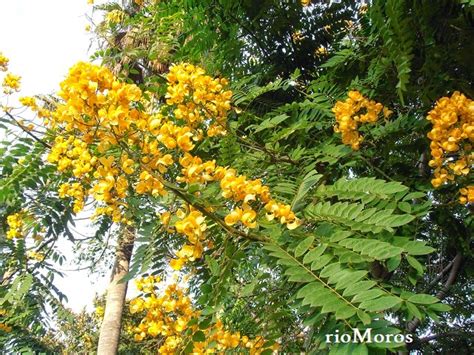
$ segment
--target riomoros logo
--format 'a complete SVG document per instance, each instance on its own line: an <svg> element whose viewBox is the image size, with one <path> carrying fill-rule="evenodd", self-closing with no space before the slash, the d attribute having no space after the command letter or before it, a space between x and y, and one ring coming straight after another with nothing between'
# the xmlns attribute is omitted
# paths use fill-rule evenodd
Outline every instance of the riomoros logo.
<svg viewBox="0 0 474 355"><path fill-rule="evenodd" d="M378 333L376 334L372 334L372 329L368 328L361 332L358 328L354 328L352 334L348 333L339 334L339 330L336 330L334 334L326 334L326 343L332 343L336 344L341 343L409 343L413 342L413 338L412 334L382 334Z"/></svg>

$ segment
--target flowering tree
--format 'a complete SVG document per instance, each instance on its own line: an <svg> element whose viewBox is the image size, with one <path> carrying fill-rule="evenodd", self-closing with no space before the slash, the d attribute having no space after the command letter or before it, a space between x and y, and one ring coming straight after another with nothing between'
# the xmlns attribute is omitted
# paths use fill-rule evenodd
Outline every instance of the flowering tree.
<svg viewBox="0 0 474 355"><path fill-rule="evenodd" d="M86 244L102 247L108 231L116 238L115 261L100 329L89 329L88 342L97 341L98 352L106 354L120 352L120 335L163 353L200 353L232 350L256 353L316 351L333 353L387 353L422 346L446 333L465 339L470 330L442 329L468 321L468 304L440 303L451 292L463 293L469 285L460 266L470 264L469 244L473 195L471 168L474 115L470 78L465 63L463 42L469 23L463 16L473 8L455 2L445 16L456 21L457 32L445 29L451 37L438 37L427 24L448 25L431 6L416 5L408 15L409 2L374 2L370 7L353 2L327 5L276 1L249 7L243 2L137 1L95 7L107 14L95 30L103 46L95 55L103 64L78 63L71 68L55 98L22 98L20 102L42 120L31 128L7 107L4 119L28 135L6 149L1 167L5 182L1 185L4 222L1 302L4 306L1 335L10 347L23 345L20 334L30 332L29 346L48 348L34 337L49 329L41 320L42 305L31 301L40 294L61 314L51 277L56 271L49 261L62 259L53 243L64 236L76 239L68 226L77 214L90 210L98 232ZM121 323L128 280L145 274L135 282L141 295L130 301L125 328ZM330 340L337 334L353 334L355 328L361 333L369 329L376 342L344 342ZM425 46L432 41L441 53L460 47L456 60L440 62ZM19 78L7 72L4 79L5 95L19 89ZM433 333L432 338L412 338L421 327ZM24 308L24 318L14 318L15 310ZM7 70L8 59L1 56L0 68ZM257 31L262 23L270 29L265 34ZM202 67L222 74L210 76ZM220 50L234 48L227 56ZM174 282L167 276L175 270Z"/></svg>

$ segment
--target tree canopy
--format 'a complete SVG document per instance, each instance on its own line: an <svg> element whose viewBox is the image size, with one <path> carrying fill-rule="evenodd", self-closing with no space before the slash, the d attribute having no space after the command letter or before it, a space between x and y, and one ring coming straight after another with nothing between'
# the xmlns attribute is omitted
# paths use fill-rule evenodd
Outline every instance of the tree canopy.
<svg viewBox="0 0 474 355"><path fill-rule="evenodd" d="M472 243L474 188L472 171L474 132L473 56L474 4L464 0L418 1L321 1L135 0L92 5L104 18L92 27L99 48L88 62L74 64L54 96L21 97L21 108L4 106L1 125L7 136L1 143L0 182L0 342L6 350L52 353L96 352L100 354L240 352L244 353L385 354L415 351L422 353L472 353ZM93 270L111 268L113 277L107 294L96 299L96 312L75 314L63 306L64 296L55 285L64 256L57 243L65 237L76 244L79 262ZM20 90L20 77L8 71L9 58L0 54L5 98ZM71 227L82 218L90 220L90 235L81 238ZM136 283L137 296L125 301L127 283ZM352 340L355 333L371 336L372 341Z"/></svg>

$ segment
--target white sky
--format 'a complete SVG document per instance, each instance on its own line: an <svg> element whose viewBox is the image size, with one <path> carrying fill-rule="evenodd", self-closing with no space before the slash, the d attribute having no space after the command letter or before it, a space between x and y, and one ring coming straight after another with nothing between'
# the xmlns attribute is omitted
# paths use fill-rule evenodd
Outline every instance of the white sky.
<svg viewBox="0 0 474 355"><path fill-rule="evenodd" d="M56 91L58 84L63 78L69 67L79 60L87 60L90 35L85 31L85 27L88 22L85 13L91 13L91 8L85 0L0 0L0 49L10 60L10 71L22 77L22 94L26 96L37 93L47 94Z"/></svg>
<svg viewBox="0 0 474 355"><path fill-rule="evenodd" d="M20 96L29 96L37 94L48 94L56 92L68 69L79 60L88 60L90 54L89 50L91 34L85 32L85 26L89 23L86 14L91 15L92 7L84 0L0 0L0 51L10 59L9 71L22 77ZM68 306L77 311L86 306L90 309L95 292L103 293L110 277L99 279L84 272L68 272L64 279L56 279L56 284L69 298ZM71 242L64 241L59 244L62 251L72 259ZM74 264L63 265L63 269L74 269ZM81 233L87 234L87 227L82 227Z"/></svg>

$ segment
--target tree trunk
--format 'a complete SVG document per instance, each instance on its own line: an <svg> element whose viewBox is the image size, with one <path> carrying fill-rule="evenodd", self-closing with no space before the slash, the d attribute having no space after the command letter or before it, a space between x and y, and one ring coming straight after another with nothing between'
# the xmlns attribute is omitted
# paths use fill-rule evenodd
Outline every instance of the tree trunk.
<svg viewBox="0 0 474 355"><path fill-rule="evenodd" d="M102 323L100 331L97 353L99 355L115 355L118 349L120 336L123 309L127 290L127 282L118 283L128 272L135 238L135 231L133 227L128 226L121 228L116 251L116 258L114 266L112 270L111 281L107 291L104 317Z"/></svg>

